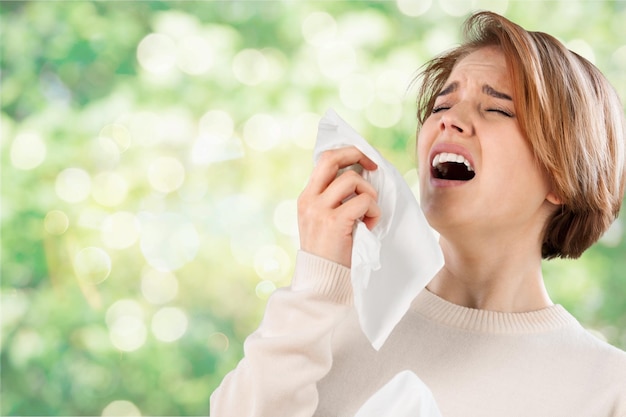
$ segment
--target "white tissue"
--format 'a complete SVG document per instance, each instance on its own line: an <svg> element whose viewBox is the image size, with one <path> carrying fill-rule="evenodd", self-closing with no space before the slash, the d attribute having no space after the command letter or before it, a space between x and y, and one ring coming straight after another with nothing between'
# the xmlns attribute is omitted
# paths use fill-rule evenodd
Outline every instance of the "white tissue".
<svg viewBox="0 0 626 417"><path fill-rule="evenodd" d="M423 381L410 371L402 371L372 396L366 402L355 415L355 417L441 417L441 413L429 388L425 385Z"/></svg>
<svg viewBox="0 0 626 417"><path fill-rule="evenodd" d="M426 285L443 265L443 257L434 232L428 224L412 192L398 171L375 149L330 108L320 121L314 156L316 162L321 153L327 150L348 146L355 146L379 166L376 171L364 171L363 175L378 191L378 203L382 212L380 222L370 231L362 222L358 222L353 235L353 245L351 275L355 306L362 330L374 348L379 350L395 326L405 314L414 298Z"/></svg>

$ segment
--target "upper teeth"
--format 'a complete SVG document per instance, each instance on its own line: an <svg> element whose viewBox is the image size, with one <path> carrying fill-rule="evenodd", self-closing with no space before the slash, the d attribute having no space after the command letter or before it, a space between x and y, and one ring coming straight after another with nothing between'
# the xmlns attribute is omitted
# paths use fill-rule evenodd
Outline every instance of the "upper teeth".
<svg viewBox="0 0 626 417"><path fill-rule="evenodd" d="M462 163L466 166L469 171L473 171L474 170L470 163L466 158L461 155L453 153L447 153L443 153L437 154L434 158L432 162L432 166L436 168L439 165L443 163L448 162Z"/></svg>

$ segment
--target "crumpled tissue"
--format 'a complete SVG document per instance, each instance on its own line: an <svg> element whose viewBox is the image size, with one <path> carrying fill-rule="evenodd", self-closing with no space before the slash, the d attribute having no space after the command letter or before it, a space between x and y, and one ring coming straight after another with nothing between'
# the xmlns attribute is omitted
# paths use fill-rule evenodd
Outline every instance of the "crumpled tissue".
<svg viewBox="0 0 626 417"><path fill-rule="evenodd" d="M366 402L357 412L354 417L443 417L430 390L420 378L412 372L407 370L399 373L373 395Z"/></svg>
<svg viewBox="0 0 626 417"><path fill-rule="evenodd" d="M362 175L374 186L378 193L378 203L381 209L381 219L371 231L359 220L353 233L353 248L351 262L351 279L354 295L354 302L361 328L374 348L379 350L393 329L408 310L412 301L443 265L443 256L435 233L428 224L410 188L396 168L351 127L334 111L334 110L329 109L320 121L314 153L315 163L323 151L353 145L379 166L375 171L363 171Z"/></svg>

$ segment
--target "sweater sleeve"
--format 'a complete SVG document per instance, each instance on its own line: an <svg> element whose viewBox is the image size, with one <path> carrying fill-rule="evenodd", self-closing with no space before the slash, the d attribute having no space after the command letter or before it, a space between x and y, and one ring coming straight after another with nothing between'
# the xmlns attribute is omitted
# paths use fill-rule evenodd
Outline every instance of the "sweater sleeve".
<svg viewBox="0 0 626 417"><path fill-rule="evenodd" d="M235 369L228 374L211 396L210 417L311 417L317 408L318 396L316 384L329 372L332 364L331 336L334 328L348 313L352 300L350 269L300 250L297 255L295 271L291 287L277 290L268 300L264 317L258 329L244 341L244 357Z"/></svg>

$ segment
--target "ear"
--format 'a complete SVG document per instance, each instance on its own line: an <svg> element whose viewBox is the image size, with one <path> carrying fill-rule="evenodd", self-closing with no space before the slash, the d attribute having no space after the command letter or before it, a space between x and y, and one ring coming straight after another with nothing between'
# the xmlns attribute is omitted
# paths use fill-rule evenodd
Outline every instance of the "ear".
<svg viewBox="0 0 626 417"><path fill-rule="evenodd" d="M553 192L552 191L547 194L546 199L549 202L555 205L561 205L562 203L561 199Z"/></svg>

